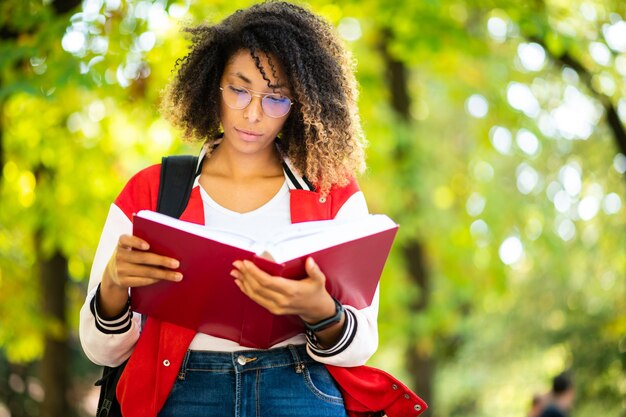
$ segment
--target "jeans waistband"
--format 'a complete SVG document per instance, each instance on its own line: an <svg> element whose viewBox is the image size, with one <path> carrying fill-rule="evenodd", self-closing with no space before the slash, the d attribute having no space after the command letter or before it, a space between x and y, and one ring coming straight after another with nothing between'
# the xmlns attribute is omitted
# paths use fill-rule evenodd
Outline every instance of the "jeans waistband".
<svg viewBox="0 0 626 417"><path fill-rule="evenodd" d="M198 351L192 350L187 351L182 367L184 372L188 370L209 371L217 371L226 372L230 371L239 372L285 366L297 366L300 364L307 364L315 361L307 354L305 345L288 345L288 346L265 350L247 350L231 352Z"/></svg>

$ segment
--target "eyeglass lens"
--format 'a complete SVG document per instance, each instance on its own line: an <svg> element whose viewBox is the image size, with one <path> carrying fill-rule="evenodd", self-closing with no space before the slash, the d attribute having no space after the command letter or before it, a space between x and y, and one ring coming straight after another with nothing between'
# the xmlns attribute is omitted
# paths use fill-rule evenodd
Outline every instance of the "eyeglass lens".
<svg viewBox="0 0 626 417"><path fill-rule="evenodd" d="M289 98L276 94L258 94L262 96L261 105L265 114L270 117L277 118L284 116L289 112L291 105ZM252 99L252 93L246 88L234 86L229 84L222 88L222 93L226 104L233 109L243 109L248 106Z"/></svg>

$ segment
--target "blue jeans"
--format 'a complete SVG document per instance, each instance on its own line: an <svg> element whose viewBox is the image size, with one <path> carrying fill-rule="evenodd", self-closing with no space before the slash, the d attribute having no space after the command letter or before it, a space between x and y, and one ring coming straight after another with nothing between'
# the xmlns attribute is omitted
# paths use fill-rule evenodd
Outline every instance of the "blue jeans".
<svg viewBox="0 0 626 417"><path fill-rule="evenodd" d="M343 400L335 382L323 365L313 360L307 353L304 345L291 346L267 350L249 350L230 353L226 352L188 351L183 362L178 378L159 417L293 417L347 417Z"/></svg>

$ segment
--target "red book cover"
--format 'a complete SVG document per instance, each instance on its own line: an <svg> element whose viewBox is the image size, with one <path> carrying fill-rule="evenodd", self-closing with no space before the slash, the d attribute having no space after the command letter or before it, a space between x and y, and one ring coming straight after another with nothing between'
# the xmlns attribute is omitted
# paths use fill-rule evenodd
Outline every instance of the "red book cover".
<svg viewBox="0 0 626 417"><path fill-rule="evenodd" d="M230 274L234 260L250 260L265 271L273 275L294 279L300 279L306 276L304 265L306 258L312 256L326 276L326 286L329 293L343 303L360 309L370 305L398 228L390 219L375 233L353 238L346 235L346 240L328 247L322 242L318 245L318 249L282 262L276 262L257 255L250 250L228 244L175 227L187 222L169 218L166 224L143 217L141 212L133 220L133 234L147 241L151 246L152 252L171 257L180 261L179 271L184 275L181 282L161 282L148 286L131 288L131 304L134 311L211 335L232 340L243 346L265 349L302 332L305 328L298 316L276 316L250 299L239 290ZM164 216L153 213L151 217L158 219ZM356 225L356 235L363 234Z"/></svg>

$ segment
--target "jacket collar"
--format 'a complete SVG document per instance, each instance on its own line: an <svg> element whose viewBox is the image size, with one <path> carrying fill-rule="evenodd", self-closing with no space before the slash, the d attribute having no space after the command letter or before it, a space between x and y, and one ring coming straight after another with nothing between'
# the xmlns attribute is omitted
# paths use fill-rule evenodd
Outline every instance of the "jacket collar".
<svg viewBox="0 0 626 417"><path fill-rule="evenodd" d="M290 190L303 190L317 192L316 188L305 176L301 175L286 156L283 156L283 170L287 184ZM198 157L195 176L197 177L201 174L202 162L207 152L206 146L203 146Z"/></svg>
<svg viewBox="0 0 626 417"><path fill-rule="evenodd" d="M297 171L292 165L288 158L284 157L283 162L283 169L289 189L293 190L297 189L298 190L314 191L315 192L317 191L314 185L304 176L300 175Z"/></svg>

